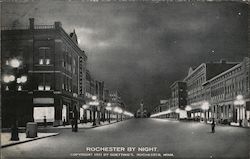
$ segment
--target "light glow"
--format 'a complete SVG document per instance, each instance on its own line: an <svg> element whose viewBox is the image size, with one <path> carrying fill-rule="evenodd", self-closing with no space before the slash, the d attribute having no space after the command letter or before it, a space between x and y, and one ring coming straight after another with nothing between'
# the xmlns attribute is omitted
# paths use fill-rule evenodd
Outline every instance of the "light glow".
<svg viewBox="0 0 250 159"><path fill-rule="evenodd" d="M193 109L189 106L186 106L185 110L187 111L191 111Z"/></svg>
<svg viewBox="0 0 250 159"><path fill-rule="evenodd" d="M117 107L115 107L114 110L114 112L119 113L119 114L123 112L123 110L121 108Z"/></svg>
<svg viewBox="0 0 250 159"><path fill-rule="evenodd" d="M96 100L98 98L96 96L92 96L92 100Z"/></svg>
<svg viewBox="0 0 250 159"><path fill-rule="evenodd" d="M208 110L209 108L209 103L207 102L205 102L203 103L201 108L204 110Z"/></svg>
<svg viewBox="0 0 250 159"><path fill-rule="evenodd" d="M17 59L12 59L10 62L10 66L12 66L14 68L18 68L20 66L21 62Z"/></svg>
<svg viewBox="0 0 250 159"><path fill-rule="evenodd" d="M180 109L178 107L175 111L176 113L180 113Z"/></svg>
<svg viewBox="0 0 250 159"><path fill-rule="evenodd" d="M10 79L8 75L4 75L3 78L4 83L9 83L10 81Z"/></svg>
<svg viewBox="0 0 250 159"><path fill-rule="evenodd" d="M9 78L9 79L11 82L15 80L15 76L14 75L10 75Z"/></svg>
<svg viewBox="0 0 250 159"><path fill-rule="evenodd" d="M33 115L35 123L36 122L43 122L44 120L44 116L46 116L46 121L49 122L54 122L55 118L54 119L55 114L55 110L54 107L34 107L34 111Z"/></svg>
<svg viewBox="0 0 250 159"><path fill-rule="evenodd" d="M243 100L243 95L237 95L236 99L239 100Z"/></svg>
<svg viewBox="0 0 250 159"><path fill-rule="evenodd" d="M152 115L149 117L157 117L158 116L168 114L173 112L170 110L166 110L168 111L163 111Z"/></svg>
<svg viewBox="0 0 250 159"><path fill-rule="evenodd" d="M112 107L111 106L107 106L105 109L109 111L113 110L112 109Z"/></svg>

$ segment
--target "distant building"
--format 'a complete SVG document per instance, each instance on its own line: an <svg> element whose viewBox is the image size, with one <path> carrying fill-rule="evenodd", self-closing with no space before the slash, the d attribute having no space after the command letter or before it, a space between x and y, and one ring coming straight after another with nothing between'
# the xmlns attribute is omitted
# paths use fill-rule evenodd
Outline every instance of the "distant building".
<svg viewBox="0 0 250 159"><path fill-rule="evenodd" d="M17 81L10 83L4 83L2 88L3 94L2 102L3 120L3 127L7 127L10 126L10 117L15 116L19 122L19 125L25 125L26 122L31 121L42 122L45 116L48 122L51 122L55 125L60 125L64 119L68 123L75 115L72 110L76 109L79 113L79 108L85 103L86 77L86 67L87 57L84 51L79 48L76 33L73 31L70 35L65 32L60 22L55 22L54 25L35 25L32 17L29 26L24 28L12 28L4 27L1 31L2 57L1 59L2 75L14 74L17 78L22 74L27 75L27 82L23 84L17 84L18 88L18 91L13 87ZM14 58L19 59L23 63L16 73L10 66L10 61Z"/></svg>
<svg viewBox="0 0 250 159"><path fill-rule="evenodd" d="M116 90L110 90L110 103L111 101L112 105L117 106L121 106L122 101L120 92Z"/></svg>
<svg viewBox="0 0 250 159"><path fill-rule="evenodd" d="M160 105L156 106L153 110L151 114L156 114L161 112L167 112L165 113L162 115L161 115L157 117L164 118L168 118L172 117L173 113L172 115L170 111L168 112L165 111L167 111L171 109L171 98L164 100L160 100Z"/></svg>

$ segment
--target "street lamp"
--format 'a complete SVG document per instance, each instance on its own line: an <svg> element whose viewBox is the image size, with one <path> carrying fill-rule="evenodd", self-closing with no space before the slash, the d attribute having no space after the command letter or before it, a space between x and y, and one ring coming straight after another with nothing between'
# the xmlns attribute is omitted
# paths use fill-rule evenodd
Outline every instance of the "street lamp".
<svg viewBox="0 0 250 159"><path fill-rule="evenodd" d="M209 110L209 104L206 100L202 105L201 107L204 112L204 119L207 124L206 111Z"/></svg>
<svg viewBox="0 0 250 159"><path fill-rule="evenodd" d="M20 67L21 63L21 61L16 58L10 60L10 65L11 67L16 68Z"/></svg>
<svg viewBox="0 0 250 159"><path fill-rule="evenodd" d="M177 115L177 119L179 119L179 117L180 109L178 107L175 111L175 112Z"/></svg>
<svg viewBox="0 0 250 159"><path fill-rule="evenodd" d="M117 121L118 123L119 119L118 115L122 113L123 111L121 108L117 107L115 107L114 110L115 113L116 111L117 115Z"/></svg>
<svg viewBox="0 0 250 159"><path fill-rule="evenodd" d="M242 125L243 114L241 112L241 106L242 108L245 102L242 95L237 95L235 102L234 100L234 105L238 106L239 108L239 126L243 126ZM241 117L241 113L242 115L242 120ZM246 111L245 114L246 116ZM245 124L245 121L244 122Z"/></svg>
<svg viewBox="0 0 250 159"><path fill-rule="evenodd" d="M186 106L185 109L187 112L188 120L191 116L191 112L189 112L193 109L189 106Z"/></svg>
<svg viewBox="0 0 250 159"><path fill-rule="evenodd" d="M17 91L19 91L21 90L21 86L18 86L18 90L16 90L17 88L17 84L24 83L26 83L27 79L27 76L22 76L19 78L15 77L18 76L18 68L20 67L21 63L21 61L16 58L12 58L8 63L9 66L13 68L14 74L15 75L7 75L7 74L3 76L3 82L7 84L13 82L13 90L15 98L17 95ZM14 119L12 124L11 133L11 139L9 140L15 141L19 140L18 129L18 123L16 111L16 108L13 108L12 111L14 111ZM15 103L14 104L15 100L11 100L11 106L14 107ZM9 90L9 88L10 87L6 86L6 90Z"/></svg>
<svg viewBox="0 0 250 159"><path fill-rule="evenodd" d="M108 112L108 121L110 124L110 111L112 110L111 103L107 103L107 107L105 108Z"/></svg>
<svg viewBox="0 0 250 159"><path fill-rule="evenodd" d="M84 118L83 116L84 121L82 122L86 123L87 121L87 112L86 112L89 107L89 105L85 104L82 106L84 110Z"/></svg>
<svg viewBox="0 0 250 159"><path fill-rule="evenodd" d="M99 107L99 102L97 101L97 97L96 96L92 96L92 100L94 101L89 102L89 105L94 106L92 107L93 109L93 126L96 126L96 112L98 105Z"/></svg>

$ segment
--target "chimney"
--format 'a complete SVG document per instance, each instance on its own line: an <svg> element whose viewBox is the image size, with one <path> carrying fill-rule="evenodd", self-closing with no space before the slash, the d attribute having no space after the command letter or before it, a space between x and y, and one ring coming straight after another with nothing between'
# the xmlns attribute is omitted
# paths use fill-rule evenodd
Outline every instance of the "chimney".
<svg viewBox="0 0 250 159"><path fill-rule="evenodd" d="M29 25L30 29L34 29L34 18L29 18Z"/></svg>
<svg viewBox="0 0 250 159"><path fill-rule="evenodd" d="M62 27L62 26L61 22L56 21L54 24L55 28L56 29L57 29L61 27Z"/></svg>

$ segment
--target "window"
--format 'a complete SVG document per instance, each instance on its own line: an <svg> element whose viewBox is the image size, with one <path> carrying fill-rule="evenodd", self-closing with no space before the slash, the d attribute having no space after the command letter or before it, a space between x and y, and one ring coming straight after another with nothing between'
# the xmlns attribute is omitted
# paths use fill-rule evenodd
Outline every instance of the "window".
<svg viewBox="0 0 250 159"><path fill-rule="evenodd" d="M47 91L51 90L51 86L46 85L45 88L46 92Z"/></svg>
<svg viewBox="0 0 250 159"><path fill-rule="evenodd" d="M22 86L18 86L18 91L21 91L22 90Z"/></svg>
<svg viewBox="0 0 250 159"><path fill-rule="evenodd" d="M38 90L43 91L44 89L45 88L41 85L39 85L38 88Z"/></svg>
<svg viewBox="0 0 250 159"><path fill-rule="evenodd" d="M51 51L49 47L41 47L39 48L39 52L38 59L39 57L38 61L39 65L50 65L51 63Z"/></svg>
<svg viewBox="0 0 250 159"><path fill-rule="evenodd" d="M53 79L52 81L52 74L46 73L42 73L44 74L38 74L40 75L36 77L40 80L36 81L38 82L38 88L36 88L40 91L48 91L52 89L51 87Z"/></svg>
<svg viewBox="0 0 250 159"><path fill-rule="evenodd" d="M50 63L50 59L45 59L46 66L47 65L51 64Z"/></svg>

